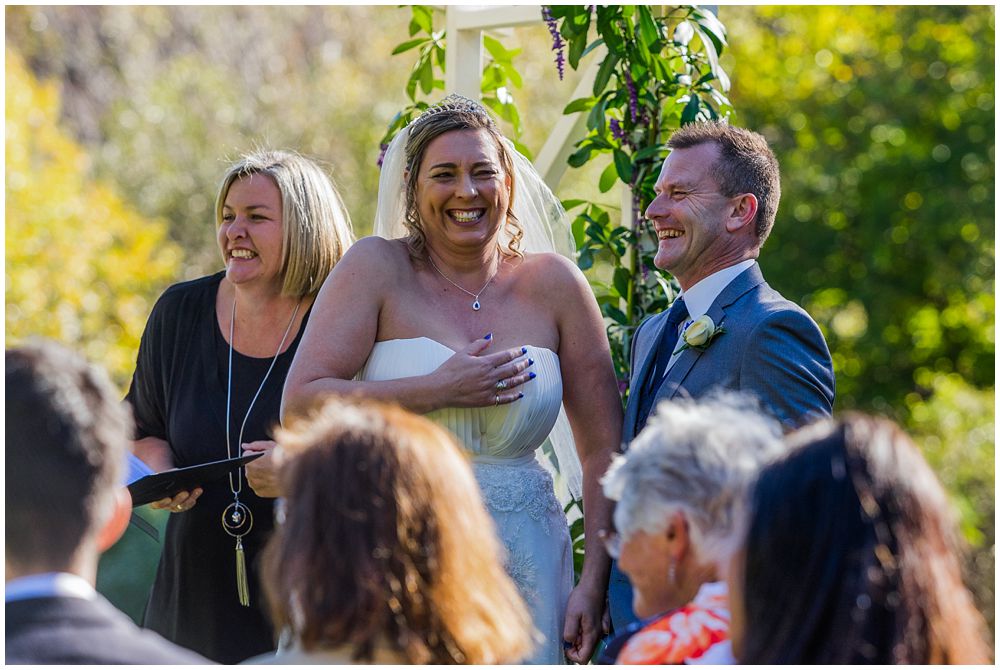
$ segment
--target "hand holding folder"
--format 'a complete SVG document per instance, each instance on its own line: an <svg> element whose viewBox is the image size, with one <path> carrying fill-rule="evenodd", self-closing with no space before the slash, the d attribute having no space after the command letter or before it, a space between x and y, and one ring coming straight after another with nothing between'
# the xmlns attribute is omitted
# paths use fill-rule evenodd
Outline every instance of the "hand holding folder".
<svg viewBox="0 0 1000 670"><path fill-rule="evenodd" d="M190 491L211 482L221 479L234 470L264 455L262 452L188 467L171 469L160 473L155 473L138 458L130 454L129 463L129 481L128 488L132 498L133 508L166 498L170 498L183 491Z"/></svg>

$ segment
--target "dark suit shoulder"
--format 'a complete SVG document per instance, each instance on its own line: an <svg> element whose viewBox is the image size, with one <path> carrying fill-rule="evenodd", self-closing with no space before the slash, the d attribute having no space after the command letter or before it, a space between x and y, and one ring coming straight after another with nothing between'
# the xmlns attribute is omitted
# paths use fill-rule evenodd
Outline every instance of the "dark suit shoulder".
<svg viewBox="0 0 1000 670"><path fill-rule="evenodd" d="M139 628L129 619L101 597L90 600L75 598L50 597L23 600L5 603L5 661L12 664L202 664L211 662L197 654L172 644L156 634Z"/></svg>

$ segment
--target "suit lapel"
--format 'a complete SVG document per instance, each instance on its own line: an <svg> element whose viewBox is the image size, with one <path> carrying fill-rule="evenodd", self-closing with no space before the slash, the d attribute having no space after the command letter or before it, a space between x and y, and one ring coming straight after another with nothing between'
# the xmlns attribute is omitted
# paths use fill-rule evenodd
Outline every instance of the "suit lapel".
<svg viewBox="0 0 1000 670"><path fill-rule="evenodd" d="M731 305L741 297L755 287L765 282L758 265L755 264L740 274L719 294L706 313L718 328L725 325L726 312L725 308ZM668 371L657 395L661 398L668 399L673 398L682 387L684 381L703 352L694 348L688 348L683 351L673 365Z"/></svg>

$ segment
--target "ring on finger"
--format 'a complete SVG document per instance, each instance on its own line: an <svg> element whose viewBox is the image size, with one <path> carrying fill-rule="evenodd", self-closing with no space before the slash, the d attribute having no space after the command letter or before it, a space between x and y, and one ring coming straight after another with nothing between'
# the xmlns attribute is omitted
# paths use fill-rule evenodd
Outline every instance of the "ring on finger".
<svg viewBox="0 0 1000 670"><path fill-rule="evenodd" d="M495 384L495 388L499 391L506 390L508 386L508 381L505 379L501 379Z"/></svg>
<svg viewBox="0 0 1000 670"><path fill-rule="evenodd" d="M495 395L495 404L497 407L500 403L500 394L498 393L496 394Z"/></svg>
<svg viewBox="0 0 1000 670"><path fill-rule="evenodd" d="M183 505L179 504L176 504L174 508L177 512L183 511Z"/></svg>

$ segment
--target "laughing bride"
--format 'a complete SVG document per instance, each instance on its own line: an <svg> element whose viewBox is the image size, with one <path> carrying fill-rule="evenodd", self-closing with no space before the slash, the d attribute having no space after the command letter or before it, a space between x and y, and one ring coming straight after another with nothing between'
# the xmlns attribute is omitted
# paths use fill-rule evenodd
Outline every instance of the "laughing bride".
<svg viewBox="0 0 1000 670"><path fill-rule="evenodd" d="M602 496L599 481L620 441L621 406L601 314L584 276L573 262L565 212L530 164L500 133L492 118L478 102L451 95L416 119L391 142L382 169L375 235L355 244L331 273L319 295L285 385L284 407L318 393L357 393L397 403L434 420L454 433L471 457L478 483L507 551L506 564L545 639L529 662L553 664L565 659L586 663L601 633L609 565L597 533L610 525L610 503ZM552 476L537 461L536 452L550 434L561 471L573 492L584 494L585 560L578 584L574 587L570 537L563 511L554 494Z"/></svg>

